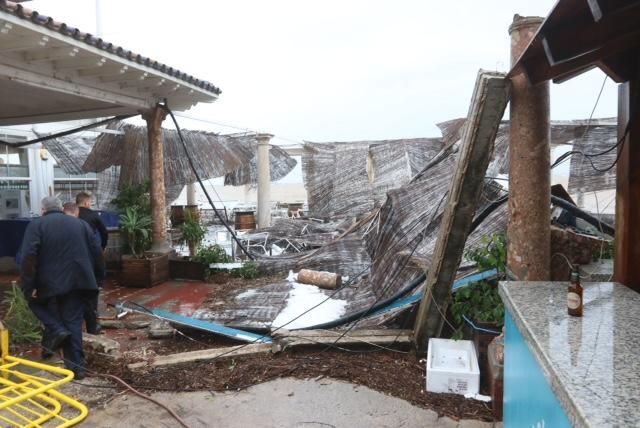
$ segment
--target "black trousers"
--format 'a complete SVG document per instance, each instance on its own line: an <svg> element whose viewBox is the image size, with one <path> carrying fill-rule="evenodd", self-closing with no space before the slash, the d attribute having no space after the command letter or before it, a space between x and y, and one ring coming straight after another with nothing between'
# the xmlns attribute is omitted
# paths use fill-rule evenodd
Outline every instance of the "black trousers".
<svg viewBox="0 0 640 428"><path fill-rule="evenodd" d="M99 297L98 292L94 292L96 293L88 294L86 297L83 316L86 328L87 333L92 334L99 334L100 328L98 321L98 301Z"/></svg>

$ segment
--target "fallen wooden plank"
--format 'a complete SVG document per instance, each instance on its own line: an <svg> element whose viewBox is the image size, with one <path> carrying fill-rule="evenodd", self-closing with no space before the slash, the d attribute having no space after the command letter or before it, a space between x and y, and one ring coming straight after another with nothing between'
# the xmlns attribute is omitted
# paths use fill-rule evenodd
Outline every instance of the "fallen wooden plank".
<svg viewBox="0 0 640 428"><path fill-rule="evenodd" d="M197 361L206 361L215 359L271 352L272 344L249 344L230 347L193 351L162 356L157 357L151 361L134 363L127 365L129 369L134 370L149 367L157 367Z"/></svg>
<svg viewBox="0 0 640 428"><path fill-rule="evenodd" d="M318 331L303 331L290 332L293 334L286 336L281 336L274 339L273 350L274 353L283 351L288 348L300 347L336 345L341 347L350 346L377 346L406 345L412 343L412 332L409 330L370 330L367 332L375 334L364 334L364 331L349 332L342 336L343 332L326 330ZM386 331L390 334L381 334Z"/></svg>
<svg viewBox="0 0 640 428"><path fill-rule="evenodd" d="M293 331L285 330L281 330L274 332L273 336L277 338L284 338L289 337L293 338L300 337L312 337L316 338L323 337L330 337L335 339L343 334L345 332L338 330L323 330L297 330ZM359 329L350 331L344 336L353 338L368 337L373 336L380 337L384 337L388 336L395 337L399 335L406 336L412 334L412 330L380 329Z"/></svg>
<svg viewBox="0 0 640 428"><path fill-rule="evenodd" d="M467 119L461 140L461 144L455 171L449 190L432 259L424 289L424 297L421 302L415 322L415 337L417 349L420 355L426 352L428 338L438 336L441 330L444 315L454 279L464 251L464 247L484 183L484 178L492 151L497 130L509 99L510 89L510 81L501 73L486 72L481 70L478 75Z"/></svg>

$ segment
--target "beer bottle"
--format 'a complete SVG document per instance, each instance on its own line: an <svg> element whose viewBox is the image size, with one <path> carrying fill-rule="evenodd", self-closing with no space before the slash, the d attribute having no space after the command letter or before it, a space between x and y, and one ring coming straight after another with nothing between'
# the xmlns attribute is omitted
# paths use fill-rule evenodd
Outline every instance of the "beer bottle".
<svg viewBox="0 0 640 428"><path fill-rule="evenodd" d="M583 288L580 283L579 271L577 267L574 267L571 273L570 282L568 289L567 301L568 313L570 315L580 317L583 315Z"/></svg>

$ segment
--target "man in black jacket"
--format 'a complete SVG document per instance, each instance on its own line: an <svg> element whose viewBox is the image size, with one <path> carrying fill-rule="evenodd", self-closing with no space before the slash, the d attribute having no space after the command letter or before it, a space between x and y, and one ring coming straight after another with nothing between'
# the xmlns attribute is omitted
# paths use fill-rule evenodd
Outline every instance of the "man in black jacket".
<svg viewBox="0 0 640 428"><path fill-rule="evenodd" d="M79 209L79 217L90 225L93 232L99 234L99 244L103 250L106 248L108 240L108 232L99 214L91 209L92 203L92 196L85 192L81 192L76 195L76 204Z"/></svg>
<svg viewBox="0 0 640 428"><path fill-rule="evenodd" d="M82 343L82 323L85 304L88 295L97 294L97 280L102 279L104 275L104 263L101 249L97 244L91 229L85 222L63 214L60 199L53 197L47 197L42 200L43 216L32 220L26 229L21 251L22 255L21 271L23 290L32 310L44 325L49 334L48 345L54 350L62 345L66 367L74 372L78 379L84 378L85 364ZM51 299L55 299L57 305L49 305Z"/></svg>
<svg viewBox="0 0 640 428"><path fill-rule="evenodd" d="M102 220L98 214L91 209L92 201L92 196L85 192L81 192L76 195L76 204L79 209L79 218L89 224L96 237L95 239L104 251L107 245L108 237L108 232ZM101 330L101 326L98 322L98 294L96 293L87 303L85 310L84 318L86 326L87 333L92 334L99 334ZM98 288L102 287L101 282L98 282Z"/></svg>

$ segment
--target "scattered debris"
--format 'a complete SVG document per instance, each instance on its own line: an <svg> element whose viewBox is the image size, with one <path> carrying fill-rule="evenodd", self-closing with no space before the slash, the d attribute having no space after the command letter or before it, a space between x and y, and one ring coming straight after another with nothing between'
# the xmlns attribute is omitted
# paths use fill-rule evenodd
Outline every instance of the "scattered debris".
<svg viewBox="0 0 640 428"><path fill-rule="evenodd" d="M353 330L348 332L337 330L304 330L294 331L280 330L274 334L274 340L273 353L282 352L288 348L292 348L304 346L337 346L341 348L346 346L375 347L406 347L411 343L412 331L408 330L382 329L384 330Z"/></svg>
<svg viewBox="0 0 640 428"><path fill-rule="evenodd" d="M83 334L83 344L89 349L94 352L97 352L112 358L118 358L120 355L120 343L103 335L99 335Z"/></svg>
<svg viewBox="0 0 640 428"><path fill-rule="evenodd" d="M155 339L160 339L169 338L174 335L174 329L168 322L158 319L154 319L151 323L149 329L148 334L150 338Z"/></svg>
<svg viewBox="0 0 640 428"><path fill-rule="evenodd" d="M150 361L141 362L129 364L127 367L131 370L135 370L148 367L155 367L179 364L190 362L214 360L218 360L223 357L228 358L259 353L271 352L273 345L258 343L260 344L238 345L240 346L200 350L162 356L158 356Z"/></svg>
<svg viewBox="0 0 640 428"><path fill-rule="evenodd" d="M297 276L297 281L306 284L315 285L321 288L332 290L334 290L340 287L342 283L342 278L339 274L323 271L318 271L307 269L301 269Z"/></svg>

